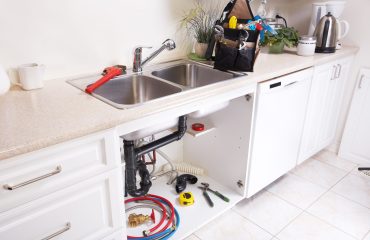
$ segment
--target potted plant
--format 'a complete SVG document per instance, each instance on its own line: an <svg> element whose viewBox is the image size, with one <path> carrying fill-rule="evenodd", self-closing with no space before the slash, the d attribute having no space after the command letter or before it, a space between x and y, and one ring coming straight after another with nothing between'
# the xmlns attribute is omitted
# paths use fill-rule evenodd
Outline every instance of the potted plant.
<svg viewBox="0 0 370 240"><path fill-rule="evenodd" d="M282 53L285 46L289 48L293 47L298 45L299 36L298 31L291 27L286 27L288 28L284 28L276 30L277 34L273 34L269 32L266 33L263 41L261 41L261 45L264 46L269 46L269 52L272 53Z"/></svg>
<svg viewBox="0 0 370 240"><path fill-rule="evenodd" d="M212 5L206 6L202 5L198 0L194 2L194 7L189 10L190 11L185 12L181 20L181 27L185 27L189 35L191 35L196 41L194 48L195 54L199 57L203 58L207 49L209 43L211 39L214 25L216 21L219 17L219 10L218 6Z"/></svg>

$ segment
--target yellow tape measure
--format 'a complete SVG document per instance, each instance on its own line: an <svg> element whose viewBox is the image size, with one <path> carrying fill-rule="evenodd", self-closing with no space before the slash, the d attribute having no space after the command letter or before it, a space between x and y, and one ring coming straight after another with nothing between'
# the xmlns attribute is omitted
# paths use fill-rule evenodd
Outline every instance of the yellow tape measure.
<svg viewBox="0 0 370 240"><path fill-rule="evenodd" d="M179 197L179 201L180 205L185 206L189 206L193 204L194 204L194 198L192 193L190 192L183 192L185 193L181 193Z"/></svg>

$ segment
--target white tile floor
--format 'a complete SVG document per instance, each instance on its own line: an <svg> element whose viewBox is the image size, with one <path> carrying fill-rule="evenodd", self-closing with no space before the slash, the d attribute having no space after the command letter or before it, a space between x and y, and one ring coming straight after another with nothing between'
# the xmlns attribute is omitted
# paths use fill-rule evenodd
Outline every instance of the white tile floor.
<svg viewBox="0 0 370 240"><path fill-rule="evenodd" d="M324 151L281 178L250 199L246 199L205 227L197 231L185 240L214 240L221 239L244 240L348 240L370 240L370 177L356 171L358 164L338 158L335 154Z"/></svg>

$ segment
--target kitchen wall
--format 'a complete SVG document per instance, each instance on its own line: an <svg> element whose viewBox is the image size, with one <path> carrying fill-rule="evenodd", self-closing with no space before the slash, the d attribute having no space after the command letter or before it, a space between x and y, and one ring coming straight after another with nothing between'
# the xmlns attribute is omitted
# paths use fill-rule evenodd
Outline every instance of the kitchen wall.
<svg viewBox="0 0 370 240"><path fill-rule="evenodd" d="M349 35L342 41L344 44L353 45L360 47L360 50L354 62L352 70L349 80L347 84L344 96L340 119L335 143L329 148L332 150L337 152L339 146L349 108L359 71L360 67L370 67L369 54L370 56L370 31L365 30L368 16L368 11L370 8L370 1L366 0L348 0L342 18L348 21L351 27ZM310 21L311 7L311 2L321 2L323 1L305 0L297 0L293 1L289 0L267 0L269 10L275 9L280 13L287 18L288 24L295 27L303 34L307 33L309 21ZM252 5L255 10L261 1L255 0Z"/></svg>
<svg viewBox="0 0 370 240"><path fill-rule="evenodd" d="M132 51L134 47L140 45L157 47L167 38L172 38L177 42L179 47L173 51L161 54L157 60L167 60L184 56L188 49L189 45L184 39L183 31L179 31L179 20L185 10L191 5L188 1L178 0L94 0L65 0L61 1L39 0L26 1L22 0L0 0L0 64L7 69L13 68L21 64L33 62L42 63L47 66L45 79L51 79L101 71L106 66L117 64L125 64L131 67L132 63ZM151 50L143 50L147 53Z"/></svg>

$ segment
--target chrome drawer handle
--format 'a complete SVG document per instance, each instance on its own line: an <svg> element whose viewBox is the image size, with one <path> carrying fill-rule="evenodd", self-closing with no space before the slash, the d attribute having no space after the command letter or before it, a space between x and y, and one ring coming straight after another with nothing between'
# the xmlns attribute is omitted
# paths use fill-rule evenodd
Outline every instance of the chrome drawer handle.
<svg viewBox="0 0 370 240"><path fill-rule="evenodd" d="M30 184L41 180L52 176L57 174L61 172L62 171L62 167L61 166L57 166L56 170L55 170L52 172L26 181L12 186L8 184L3 185L3 187L7 190L13 190Z"/></svg>
<svg viewBox="0 0 370 240"><path fill-rule="evenodd" d="M361 74L361 77L359 81L358 88L359 89L363 88L362 87L362 84L365 77L364 73L362 76Z"/></svg>
<svg viewBox="0 0 370 240"><path fill-rule="evenodd" d="M342 66L343 65L339 64L337 65L339 70L338 71L338 72L335 77L335 78L339 78L341 74Z"/></svg>
<svg viewBox="0 0 370 240"><path fill-rule="evenodd" d="M49 240L67 231L71 229L71 223L69 222L67 223L66 223L65 227L62 229L46 237L41 239L42 240Z"/></svg>
<svg viewBox="0 0 370 240"><path fill-rule="evenodd" d="M336 78L337 70L337 66L335 65L334 64L332 68L334 69L332 71L330 80L334 80Z"/></svg>

